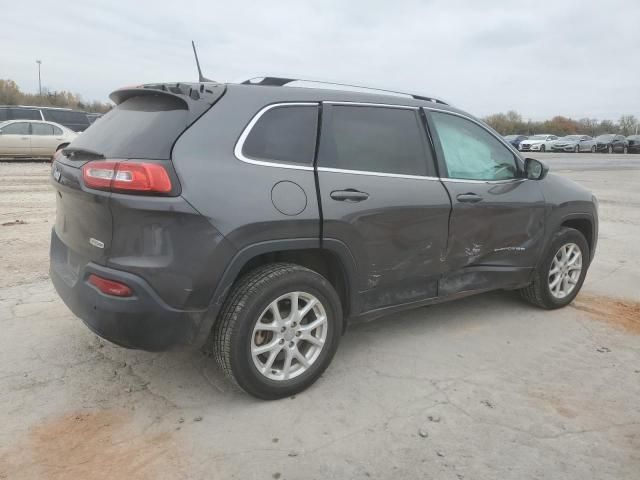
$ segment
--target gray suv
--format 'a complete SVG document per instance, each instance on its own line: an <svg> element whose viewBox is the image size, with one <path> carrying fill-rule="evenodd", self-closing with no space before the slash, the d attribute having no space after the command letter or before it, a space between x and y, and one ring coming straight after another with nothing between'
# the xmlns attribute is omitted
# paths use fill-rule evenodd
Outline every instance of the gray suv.
<svg viewBox="0 0 640 480"><path fill-rule="evenodd" d="M117 106L58 154L52 166L52 182L56 190L57 216L51 242L51 279L64 302L94 333L121 346L156 351L184 345L208 346L229 378L253 396L269 399L291 395L311 385L329 365L348 323L496 289L519 290L529 302L549 310L569 304L580 290L597 244L597 202L591 193L567 179L551 175L542 161L521 158L517 151L481 121L435 98L392 92L318 85L309 89L290 79L269 77L242 84L157 84L117 90L110 96Z"/></svg>

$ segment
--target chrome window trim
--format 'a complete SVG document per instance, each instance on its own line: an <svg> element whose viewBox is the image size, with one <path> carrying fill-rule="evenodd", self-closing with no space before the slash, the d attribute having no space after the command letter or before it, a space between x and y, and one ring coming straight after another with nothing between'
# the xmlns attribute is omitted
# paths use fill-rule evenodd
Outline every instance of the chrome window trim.
<svg viewBox="0 0 640 480"><path fill-rule="evenodd" d="M391 104L380 103L368 102L362 102L340 101L322 101L323 104L337 105L354 106L376 107L383 108L393 108L411 110L415 111L422 107L405 105Z"/></svg>
<svg viewBox="0 0 640 480"><path fill-rule="evenodd" d="M423 109L452 115L460 117L470 121L478 126L506 147L514 156L516 162L520 162L519 166L522 170L524 167L520 154L513 146L502 138L496 135L488 129L479 121L467 115L452 111L424 106ZM474 180L458 179L446 177L442 177L443 180L455 180L466 183L502 183L516 181L526 179L517 177L517 178L502 180Z"/></svg>
<svg viewBox="0 0 640 480"><path fill-rule="evenodd" d="M370 176L386 177L397 178L410 179L427 180L442 180L438 177L424 176L417 175L401 174L390 173L358 170L343 169L328 167L317 167L318 172L341 173L346 174L350 174Z"/></svg>
<svg viewBox="0 0 640 480"><path fill-rule="evenodd" d="M263 115L270 110L280 107L301 106L318 106L319 102L278 102L280 103L269 104L258 111L244 129L241 134L234 148L234 154L237 159L249 164L272 167L298 170L313 171L313 165L299 165L289 164L285 162L281 162L268 160L261 160L247 157L243 154L242 150L245 142L252 129Z"/></svg>

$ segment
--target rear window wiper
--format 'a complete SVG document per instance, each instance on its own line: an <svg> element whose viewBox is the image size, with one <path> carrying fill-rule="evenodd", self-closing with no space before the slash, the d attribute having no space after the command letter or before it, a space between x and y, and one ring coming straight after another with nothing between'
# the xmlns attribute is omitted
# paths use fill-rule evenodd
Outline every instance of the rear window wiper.
<svg viewBox="0 0 640 480"><path fill-rule="evenodd" d="M88 157L104 159L106 157L102 153L91 149L80 147L68 147L63 149L63 153L70 159L79 158L84 158Z"/></svg>

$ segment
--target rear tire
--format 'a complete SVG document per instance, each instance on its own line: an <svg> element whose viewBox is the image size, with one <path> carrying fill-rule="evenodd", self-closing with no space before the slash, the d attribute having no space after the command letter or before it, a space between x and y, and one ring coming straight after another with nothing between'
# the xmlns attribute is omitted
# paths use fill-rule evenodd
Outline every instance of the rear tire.
<svg viewBox="0 0 640 480"><path fill-rule="evenodd" d="M529 302L544 309L554 309L561 308L572 302L579 292L583 284L590 261L590 253L588 244L584 236L577 230L563 226L553 237L550 245L535 270L532 282L526 287L519 290L522 297ZM574 252L567 257L566 265L562 265L563 260L562 253L563 249ZM566 285L565 292L559 292L558 283L562 289ZM577 257L571 264L571 258ZM579 263L580 271L576 274ZM576 249L578 250L579 258L576 254Z"/></svg>
<svg viewBox="0 0 640 480"><path fill-rule="evenodd" d="M337 348L342 331L342 310L340 300L332 285L320 274L299 265L287 263L277 263L260 267L248 273L238 281L229 294L214 328L213 349L217 361L228 378L248 393L262 399L276 399L292 395L304 390L316 381L331 362ZM297 304L295 313L293 309L294 298Z"/></svg>

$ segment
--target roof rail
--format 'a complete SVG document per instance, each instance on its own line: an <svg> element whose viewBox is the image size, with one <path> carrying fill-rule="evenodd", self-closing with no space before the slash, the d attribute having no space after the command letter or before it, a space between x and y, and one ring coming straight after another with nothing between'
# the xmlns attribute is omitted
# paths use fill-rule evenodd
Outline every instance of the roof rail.
<svg viewBox="0 0 640 480"><path fill-rule="evenodd" d="M242 84L250 85L271 86L285 86L294 82L307 82L315 84L343 87L366 90L372 92L377 92L381 94L388 94L413 98L417 100L421 100L446 105L450 105L441 99L435 97L408 93L391 90L355 85L332 82L315 80L277 77L255 77L242 82Z"/></svg>

